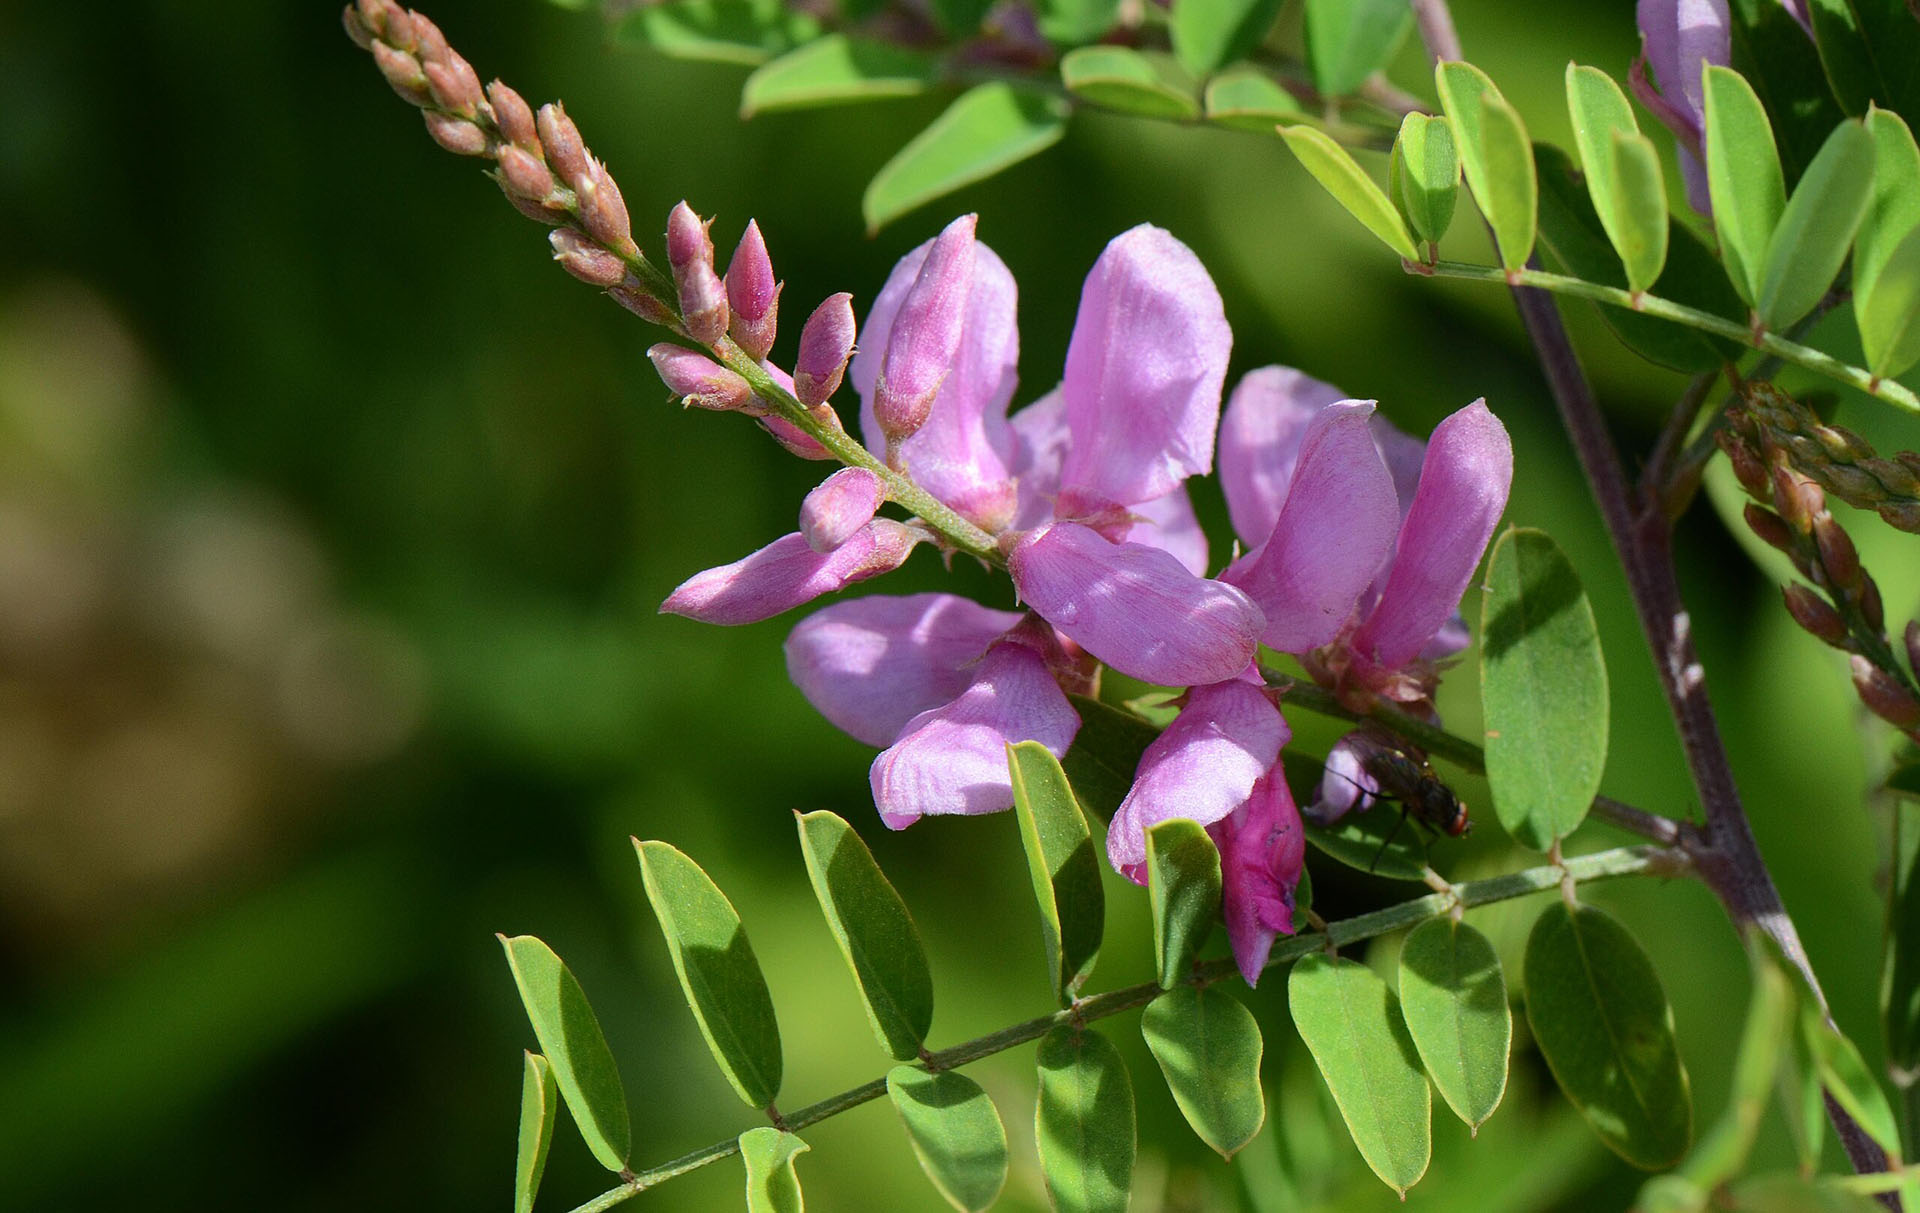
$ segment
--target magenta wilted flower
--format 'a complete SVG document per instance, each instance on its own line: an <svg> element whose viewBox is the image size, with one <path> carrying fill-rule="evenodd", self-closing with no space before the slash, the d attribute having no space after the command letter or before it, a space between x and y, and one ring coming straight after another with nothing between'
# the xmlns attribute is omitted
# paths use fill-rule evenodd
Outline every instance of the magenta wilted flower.
<svg viewBox="0 0 1920 1213"><path fill-rule="evenodd" d="M1678 139L1678 159L1690 204L1703 215L1712 211L1702 153L1704 110L1703 72L1706 65L1728 66L1731 55L1731 28L1727 0L1637 0L1636 21L1643 40L1643 57L1634 63L1629 79L1635 94ZM1658 90L1646 80L1644 66L1651 64Z"/></svg>

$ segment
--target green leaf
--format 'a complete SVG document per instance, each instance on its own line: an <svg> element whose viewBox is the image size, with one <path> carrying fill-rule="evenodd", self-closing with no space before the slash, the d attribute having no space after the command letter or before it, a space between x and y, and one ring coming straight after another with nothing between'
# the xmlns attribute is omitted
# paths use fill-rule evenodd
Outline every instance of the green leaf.
<svg viewBox="0 0 1920 1213"><path fill-rule="evenodd" d="M1663 271L1668 249L1669 217L1665 184L1658 153L1652 141L1645 135L1614 133L1609 150L1612 166L1613 211L1617 226L1611 234L1624 266L1631 291L1642 292L1654 285Z"/></svg>
<svg viewBox="0 0 1920 1213"><path fill-rule="evenodd" d="M1058 44L1077 45L1096 41L1110 29L1116 21L1120 0L1040 0L1037 13L1039 30L1044 37Z"/></svg>
<svg viewBox="0 0 1920 1213"><path fill-rule="evenodd" d="M1004 1185L1008 1167L1006 1134L998 1113L984 1089L956 1070L932 1074L904 1064L887 1073L887 1090L923 1170L943 1197L956 1208L969 1212L991 1207Z"/></svg>
<svg viewBox="0 0 1920 1213"><path fill-rule="evenodd" d="M765 112L916 95L929 89L939 79L939 62L927 54L888 44L832 34L806 44L755 69L742 88L741 113L744 118Z"/></svg>
<svg viewBox="0 0 1920 1213"><path fill-rule="evenodd" d="M1820 58L1834 92L1848 113L1857 116L1866 112L1873 103L1920 119L1920 36L1920 19L1915 19L1900 0L1809 0L1807 6Z"/></svg>
<svg viewBox="0 0 1920 1213"><path fill-rule="evenodd" d="M1675 1042L1672 1011L1653 966L1625 928L1598 909L1555 902L1542 913L1531 932L1525 952L1524 993L1529 1025L1556 1081L1604 1143L1632 1165L1652 1171L1671 1167L1685 1154L1691 1134L1691 1104L1687 1077Z"/></svg>
<svg viewBox="0 0 1920 1213"><path fill-rule="evenodd" d="M1869 1196L1848 1191L1831 1183L1790 1174L1751 1177L1734 1184L1731 1191L1732 1213L1881 1213L1882 1207Z"/></svg>
<svg viewBox="0 0 1920 1213"><path fill-rule="evenodd" d="M1530 529L1509 529L1495 545L1488 563L1482 621L1481 681L1486 741L1486 772L1496 811L1504 828L1521 844L1543 851L1579 826L1597 793L1607 753L1609 706L1607 674L1591 609L1574 568L1546 533Z"/></svg>
<svg viewBox="0 0 1920 1213"><path fill-rule="evenodd" d="M1894 249L1868 291L1855 291L1856 315L1868 364L1874 375L1884 378L1902 374L1920 360L1920 228L1915 228Z"/></svg>
<svg viewBox="0 0 1920 1213"><path fill-rule="evenodd" d="M1229 128L1273 135L1276 124L1297 122L1306 117L1299 100L1258 67L1247 66L1228 70L1214 77L1208 84L1205 95L1205 110L1208 121Z"/></svg>
<svg viewBox="0 0 1920 1213"><path fill-rule="evenodd" d="M1803 999L1801 1009L1801 1032L1819 1075L1822 1087L1855 1121L1865 1133L1896 1159L1900 1156L1901 1146L1896 1119L1886 1096L1850 1040L1825 1022L1821 1010L1809 999Z"/></svg>
<svg viewBox="0 0 1920 1213"><path fill-rule="evenodd" d="M1431 1093L1393 992L1375 972L1356 961L1316 954L1300 959L1290 975L1288 991L1290 1011L1302 1040L1310 1051L1364 1160L1380 1179L1402 1195L1425 1174L1431 1154Z"/></svg>
<svg viewBox="0 0 1920 1213"><path fill-rule="evenodd" d="M1429 920L1406 937L1399 958L1399 991L1405 1022L1434 1086L1461 1119L1476 1131L1498 1107L1505 1092L1512 1027L1505 982L1497 952L1482 933L1449 917Z"/></svg>
<svg viewBox="0 0 1920 1213"><path fill-rule="evenodd" d="M1876 148L1872 195L1854 241L1852 277L1854 310L1870 371L1884 378L1900 374L1920 360L1920 151L1907 124L1890 111L1870 109L1865 122Z"/></svg>
<svg viewBox="0 0 1920 1213"><path fill-rule="evenodd" d="M869 1022L881 1044L897 1061L917 1058L932 1021L933 987L928 963L919 935L903 901L877 865L867 847L847 822L831 812L822 811L796 816L808 875L831 931L860 988Z"/></svg>
<svg viewBox="0 0 1920 1213"><path fill-rule="evenodd" d="M1087 697L1072 695L1068 698L1083 723L1062 763L1078 801L1090 812L1109 820L1130 789L1144 751L1161 731L1130 712Z"/></svg>
<svg viewBox="0 0 1920 1213"><path fill-rule="evenodd" d="M1494 231L1502 265L1512 272L1523 268L1532 251L1537 229L1538 187L1530 140L1518 115L1482 70L1464 62L1442 62L1436 66L1436 86L1459 148L1464 175L1476 201Z"/></svg>
<svg viewBox="0 0 1920 1213"><path fill-rule="evenodd" d="M1776 1078L1776 1094L1803 1170L1810 1174L1818 1168L1827 1126L1827 1116L1819 1066L1805 1033L1797 1029L1789 1033L1788 1047L1784 1051Z"/></svg>
<svg viewBox="0 0 1920 1213"><path fill-rule="evenodd" d="M1036 1139L1041 1170L1053 1208L1061 1213L1124 1213L1128 1205L1136 1146L1134 1099L1128 1071L1116 1047L1092 1029L1061 1025L1051 1030L1038 1045L1037 1059L1039 1072L1036 1117Z"/></svg>
<svg viewBox="0 0 1920 1213"><path fill-rule="evenodd" d="M963 38L977 32L991 5L993 0L929 0L929 7L942 29L957 38Z"/></svg>
<svg viewBox="0 0 1920 1213"><path fill-rule="evenodd" d="M1174 0L1170 20L1170 33L1174 51L1182 66L1195 77L1203 77L1249 54L1262 43L1281 6L1281 0Z"/></svg>
<svg viewBox="0 0 1920 1213"><path fill-rule="evenodd" d="M1154 824L1146 831L1146 855L1159 985L1170 989L1188 977L1201 948L1221 915L1222 881L1220 855L1203 827L1189 819L1173 819Z"/></svg>
<svg viewBox="0 0 1920 1213"><path fill-rule="evenodd" d="M1779 156L1765 110L1747 79L1726 67L1708 66L1704 73L1706 166L1715 228L1730 279L1743 300L1755 305L1761 297L1769 246L1787 203Z"/></svg>
<svg viewBox="0 0 1920 1213"><path fill-rule="evenodd" d="M752 1107L764 1108L774 1101L781 1083L783 1061L779 1029L770 993L734 906L696 863L667 843L635 840L646 892L659 923L684 994L712 1054L735 1091Z"/></svg>
<svg viewBox="0 0 1920 1213"><path fill-rule="evenodd" d="M1404 0L1307 0L1305 11L1306 57L1318 91L1328 98L1350 95L1392 58L1412 26L1413 8Z"/></svg>
<svg viewBox="0 0 1920 1213"><path fill-rule="evenodd" d="M1075 49L1063 57L1060 64L1061 79L1069 92L1087 102L1115 110L1151 118L1183 120L1199 117L1200 106L1190 89L1179 86L1146 55L1128 48L1113 46L1091 46Z"/></svg>
<svg viewBox="0 0 1920 1213"><path fill-rule="evenodd" d="M1101 858L1097 855L1087 824L1059 762L1040 742L1028 741L1007 747L1014 804L1033 889L1041 913L1043 941L1053 989L1062 1006L1069 1005L1092 971L1101 944L1104 924L1104 893L1101 882Z"/></svg>
<svg viewBox="0 0 1920 1213"><path fill-rule="evenodd" d="M798 1154L809 1150L810 1146L798 1137L770 1126L763 1126L745 1131L737 1140L746 1175L746 1202L749 1213L802 1213L805 1203L793 1161Z"/></svg>
<svg viewBox="0 0 1920 1213"><path fill-rule="evenodd" d="M1405 260L1418 260L1418 253L1398 212L1381 189L1341 146L1323 132L1304 125L1280 128L1283 139L1312 176L1354 217Z"/></svg>
<svg viewBox="0 0 1920 1213"><path fill-rule="evenodd" d="M1912 1072L1920 1062L1920 785L1896 795L1892 805L1893 834L1884 959L1880 994L1888 1067ZM1920 768L1905 768L1908 779L1920 784ZM1899 789L1891 780L1888 786Z"/></svg>
<svg viewBox="0 0 1920 1213"><path fill-rule="evenodd" d="M625 44L644 44L669 57L693 60L757 65L820 36L819 22L809 15L789 10L782 0L669 0L632 9L615 27L615 40Z"/></svg>
<svg viewBox="0 0 1920 1213"><path fill-rule="evenodd" d="M1834 126L1845 116L1835 99L1814 44L1779 0L1729 0L1732 65L1755 88L1770 118L1788 184L1797 179Z"/></svg>
<svg viewBox="0 0 1920 1213"><path fill-rule="evenodd" d="M1606 72L1594 67L1569 63L1565 73L1565 88L1579 160L1596 210L1611 232L1613 225L1609 212L1612 195L1612 166L1609 149L1614 133L1638 134L1639 128L1629 101L1621 88Z"/></svg>
<svg viewBox="0 0 1920 1213"><path fill-rule="evenodd" d="M1847 255L1870 200L1874 173L1875 145L1861 122L1849 119L1837 127L1796 185L1769 243L1757 309L1764 324L1774 330L1784 329L1811 312L1833 283Z"/></svg>
<svg viewBox="0 0 1920 1213"><path fill-rule="evenodd" d="M541 1050L553 1072L553 1078L592 1154L610 1171L624 1170L630 1150L630 1122L623 1088L614 1059L582 987L572 973L548 946L534 936L500 937L500 941Z"/></svg>
<svg viewBox="0 0 1920 1213"><path fill-rule="evenodd" d="M869 184L862 198L862 212L870 234L909 211L957 189L990 176L1052 145L1063 136L1068 112L1067 103L1056 96L1002 82L980 84L955 100L953 104L890 159Z"/></svg>
<svg viewBox="0 0 1920 1213"><path fill-rule="evenodd" d="M554 1071L544 1056L530 1051L524 1053L524 1068L515 1173L515 1213L530 1213L543 1175L553 1137L559 1097Z"/></svg>
<svg viewBox="0 0 1920 1213"><path fill-rule="evenodd" d="M1158 996L1143 1013L1142 1033L1182 1114L1200 1138L1227 1159L1253 1139L1265 1119L1265 1105L1259 1077L1263 1043L1257 1023L1245 1007L1219 986L1182 986Z"/></svg>
<svg viewBox="0 0 1920 1213"><path fill-rule="evenodd" d="M1450 225L1456 201L1460 174L1459 163L1448 120L1415 112L1405 115L1391 152L1389 185L1397 207L1416 239L1430 246L1437 244Z"/></svg>

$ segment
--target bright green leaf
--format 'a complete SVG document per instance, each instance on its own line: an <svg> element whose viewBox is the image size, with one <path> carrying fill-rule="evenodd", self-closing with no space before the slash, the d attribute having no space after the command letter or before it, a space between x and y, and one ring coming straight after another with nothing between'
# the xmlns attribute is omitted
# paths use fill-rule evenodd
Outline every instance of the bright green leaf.
<svg viewBox="0 0 1920 1213"><path fill-rule="evenodd" d="M1086 697L1070 694L1069 700L1083 723L1062 763L1078 801L1091 813L1110 819L1130 789L1140 760L1147 746L1159 736L1160 730L1129 711Z"/></svg>
<svg viewBox="0 0 1920 1213"><path fill-rule="evenodd" d="M1173 819L1153 824L1146 832L1146 855L1159 985L1170 989L1189 976L1199 951L1221 914L1222 886L1220 855L1203 827L1189 819Z"/></svg>
<svg viewBox="0 0 1920 1213"><path fill-rule="evenodd" d="M1833 90L1850 115L1861 115L1873 104L1911 115L1920 115L1920 19L1900 0L1808 0L1805 9L1811 20L1819 56Z"/></svg>
<svg viewBox="0 0 1920 1213"><path fill-rule="evenodd" d="M820 36L819 22L810 15L790 10L781 0L668 0L631 9L615 27L615 39L623 43L648 45L662 54L683 59L757 65Z"/></svg>
<svg viewBox="0 0 1920 1213"><path fill-rule="evenodd" d="M1826 1023L1820 1010L1811 999L1803 999L1801 1007L1801 1032L1825 1090L1854 1120L1863 1131L1894 1158L1899 1158L1901 1146L1896 1119L1884 1092L1874 1078L1851 1041Z"/></svg>
<svg viewBox="0 0 1920 1213"><path fill-rule="evenodd" d="M1639 293L1652 287L1662 274L1668 250L1669 217L1665 185L1658 152L1646 135L1615 132L1610 145L1612 204L1615 226L1610 234L1622 260L1630 289Z"/></svg>
<svg viewBox="0 0 1920 1213"><path fill-rule="evenodd" d="M970 1212L991 1207L1004 1185L1008 1169L1006 1136L1000 1117L988 1095L977 1083L954 1070L933 1074L905 1065L891 1069L886 1079L889 1096L902 1121L920 1165L941 1195L957 1209Z"/></svg>
<svg viewBox="0 0 1920 1213"><path fill-rule="evenodd" d="M1413 12L1406 0L1307 0L1305 8L1306 57L1318 91L1327 98L1350 95L1391 59L1413 25Z"/></svg>
<svg viewBox="0 0 1920 1213"><path fill-rule="evenodd" d="M1876 108L1867 112L1866 125L1876 147L1872 196L1855 238L1852 271L1853 304L1869 369L1883 377L1900 374L1920 360L1920 150L1909 127L1896 114Z"/></svg>
<svg viewBox="0 0 1920 1213"><path fill-rule="evenodd" d="M1675 1041L1672 1011L1653 965L1625 928L1597 908L1553 903L1539 917L1526 944L1523 988L1528 1018L1535 1040L1559 1085L1603 1142L1633 1166L1655 1171L1675 1165L1688 1149L1692 1118L1688 1080Z"/></svg>
<svg viewBox="0 0 1920 1213"><path fill-rule="evenodd" d="M1431 246L1437 243L1449 228L1456 201L1460 174L1459 161L1447 119L1414 112L1405 115L1393 147L1390 163L1390 190L1399 211L1417 240Z"/></svg>
<svg viewBox="0 0 1920 1213"><path fill-rule="evenodd" d="M1546 533L1524 528L1502 534L1489 557L1482 611L1481 687L1486 737L1486 771L1496 811L1504 828L1522 844L1543 851L1581 824L1599 787L1607 750L1609 707L1607 674L1591 609L1575 570Z"/></svg>
<svg viewBox="0 0 1920 1213"><path fill-rule="evenodd" d="M747 79L742 90L741 113L744 118L765 112L915 95L928 90L939 78L939 62L923 53L889 44L833 34L817 39L759 67Z"/></svg>
<svg viewBox="0 0 1920 1213"><path fill-rule="evenodd" d="M1506 987L1498 955L1483 933L1450 918L1431 919L1406 936L1399 957L1399 991L1405 1022L1434 1086L1461 1119L1475 1130L1497 1109L1505 1092L1512 1027Z"/></svg>
<svg viewBox="0 0 1920 1213"><path fill-rule="evenodd" d="M1264 71L1255 67L1248 66L1229 70L1210 79L1205 94L1205 111L1208 120L1221 126L1263 134L1273 134L1276 124L1299 122L1306 116L1298 100Z"/></svg>
<svg viewBox="0 0 1920 1213"><path fill-rule="evenodd" d="M1832 285L1854 241L1855 233L1871 199L1875 154L1874 141L1861 122L1849 119L1836 128L1801 178L1780 217L1768 247L1757 311L1768 329L1783 330L1813 310Z"/></svg>
<svg viewBox="0 0 1920 1213"><path fill-rule="evenodd" d="M917 1058L930 1026L933 1010L933 987L928 963L918 932L900 896L877 865L865 843L844 820L827 810L796 816L808 874L831 931L860 988L871 1027L882 1045L897 1061Z"/></svg>
<svg viewBox="0 0 1920 1213"><path fill-rule="evenodd" d="M1706 166L1715 228L1730 279L1743 300L1756 305L1761 296L1769 247L1786 205L1785 186L1778 153L1765 109L1746 78L1726 67L1708 66L1704 72Z"/></svg>
<svg viewBox="0 0 1920 1213"><path fill-rule="evenodd" d="M1078 45L1096 41L1112 27L1117 17L1120 0L1040 0L1037 6L1038 25L1042 36L1058 44Z"/></svg>
<svg viewBox="0 0 1920 1213"><path fill-rule="evenodd" d="M612 1054L581 985L556 954L534 936L498 936L500 940L525 1009L560 1092L592 1154L610 1171L624 1170L630 1150L630 1123L624 1090Z"/></svg>
<svg viewBox="0 0 1920 1213"><path fill-rule="evenodd" d="M1262 1036L1251 1012L1218 985L1198 989L1185 985L1160 995L1147 1007L1142 1020L1142 1033L1181 1112L1199 1137L1224 1157L1230 1158L1257 1135L1266 1114L1260 1079Z"/></svg>
<svg viewBox="0 0 1920 1213"><path fill-rule="evenodd" d="M1127 113L1153 118L1184 120L1199 117L1200 105L1190 89L1182 85L1145 54L1122 46L1087 46L1068 52L1059 63L1062 81L1070 93L1086 102Z"/></svg>
<svg viewBox="0 0 1920 1213"><path fill-rule="evenodd" d="M1032 886L1041 915L1043 942L1053 989L1062 1006L1069 1004L1091 973L1101 944L1104 924L1104 895L1100 873L1101 865L1084 816L1058 760L1040 743L1029 741L1007 747L1014 803Z"/></svg>
<svg viewBox="0 0 1920 1213"><path fill-rule="evenodd" d="M1315 954L1298 961L1289 977L1288 998L1295 1025L1316 1063L1364 1160L1380 1179L1402 1195L1425 1174L1431 1154L1431 1092L1393 991L1369 967L1352 960Z"/></svg>
<svg viewBox="0 0 1920 1213"><path fill-rule="evenodd" d="M1417 261L1418 253L1398 212L1386 195L1341 146L1323 132L1304 125L1281 127L1280 133L1289 147L1314 178L1353 216L1404 259Z"/></svg>
<svg viewBox="0 0 1920 1213"><path fill-rule="evenodd" d="M1835 125L1845 116L1836 101L1813 43L1780 0L1728 0L1732 65L1755 89L1771 122L1787 184L1796 181Z"/></svg>
<svg viewBox="0 0 1920 1213"><path fill-rule="evenodd" d="M1203 77L1246 56L1260 45L1281 7L1281 0L1174 0L1170 20L1170 33L1174 51L1182 66L1195 77Z"/></svg>
<svg viewBox="0 0 1920 1213"><path fill-rule="evenodd" d="M524 1067L515 1173L515 1213L530 1213L543 1175L553 1134L560 1095L553 1069L544 1056L529 1051L524 1054Z"/></svg>
<svg viewBox="0 0 1920 1213"><path fill-rule="evenodd" d="M803 1213L804 1201L794 1162L798 1154L809 1150L810 1146L798 1137L770 1126L763 1126L746 1131L738 1138L738 1149L744 1165L746 1180L746 1200L748 1213Z"/></svg>
<svg viewBox="0 0 1920 1213"><path fill-rule="evenodd" d="M779 1029L770 994L753 950L733 905L695 862L665 842L635 840L646 892L660 926L684 994L714 1058L742 1100L759 1109L772 1103L780 1087L783 1063Z"/></svg>
<svg viewBox="0 0 1920 1213"><path fill-rule="evenodd" d="M1068 104L1056 96L1003 82L983 83L965 93L881 168L863 194L862 211L869 233L929 201L990 176L1052 145L1064 135Z"/></svg>
<svg viewBox="0 0 1920 1213"><path fill-rule="evenodd" d="M1911 1071L1920 1063L1920 767L1910 766L1900 771L1909 787L1889 780L1889 787L1896 791L1892 806L1893 833L1886 941L1880 994L1888 1067Z"/></svg>
<svg viewBox="0 0 1920 1213"><path fill-rule="evenodd" d="M1092 1029L1060 1025L1041 1040L1037 1054L1039 1074L1036 1116L1036 1140L1042 1174L1054 1209L1062 1213L1124 1213L1128 1205L1136 1146L1134 1099L1128 1069L1114 1045Z"/></svg>
<svg viewBox="0 0 1920 1213"><path fill-rule="evenodd" d="M1464 175L1476 201L1493 230L1502 265L1512 272L1523 268L1532 251L1537 229L1538 187L1531 143L1518 115L1482 70L1463 62L1442 62L1436 66L1436 86L1459 148Z"/></svg>
<svg viewBox="0 0 1920 1213"><path fill-rule="evenodd" d="M1612 195L1609 145L1615 132L1637 134L1639 130L1631 105L1622 89L1606 72L1594 67L1569 63L1565 75L1565 90L1580 164L1585 174L1592 199L1598 213L1612 228L1608 215L1609 200Z"/></svg>
<svg viewBox="0 0 1920 1213"><path fill-rule="evenodd" d="M1920 361L1920 227L1916 227L1895 247L1868 291L1855 291L1856 316L1868 365L1873 374L1884 378L1901 374Z"/></svg>

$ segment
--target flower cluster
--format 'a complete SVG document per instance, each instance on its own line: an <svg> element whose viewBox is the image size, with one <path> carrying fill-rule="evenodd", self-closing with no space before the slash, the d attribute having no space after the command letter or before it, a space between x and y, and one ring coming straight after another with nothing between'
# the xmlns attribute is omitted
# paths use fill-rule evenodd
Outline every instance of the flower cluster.
<svg viewBox="0 0 1920 1213"><path fill-rule="evenodd" d="M1441 661L1466 641L1456 609L1505 503L1512 462L1505 430L1481 401L1453 414L1425 445L1393 429L1364 402L1282 366L1248 373L1220 410L1232 338L1217 290L1194 254L1166 231L1141 225L1114 239L1088 274L1059 386L1010 416L1018 351L1015 281L966 216L902 259L870 308L846 376L859 396L866 447L995 539L1024 610L1002 612L951 595L871 596L832 604L797 624L785 645L790 676L834 725L881 749L870 776L881 819L899 829L926 815L987 813L1012 806L1005 746L1032 739L1062 757L1081 727L1070 694L1094 694L1102 665L1149 683L1186 689L1176 719L1148 748L1107 832L1110 862L1142 881L1146 828L1179 817L1205 824L1221 850L1230 940L1245 976L1255 981L1276 935L1293 931L1292 898L1305 854L1302 823L1279 757L1291 733L1255 660L1260 645L1297 656L1312 675L1356 707L1383 698L1429 714ZM886 486L872 471L838 471L806 498L798 531L733 564L701 573L674 591L661 609L715 623L750 623L899 565L927 530L877 517ZM1216 576L1184 482L1213 469L1217 431L1222 484L1243 551ZM1368 786L1354 780L1309 806L1322 819L1351 807Z"/></svg>

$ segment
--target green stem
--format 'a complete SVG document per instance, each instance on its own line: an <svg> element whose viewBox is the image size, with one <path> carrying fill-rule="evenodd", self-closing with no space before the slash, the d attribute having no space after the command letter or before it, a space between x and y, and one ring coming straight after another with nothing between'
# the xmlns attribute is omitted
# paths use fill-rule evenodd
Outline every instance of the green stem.
<svg viewBox="0 0 1920 1213"><path fill-rule="evenodd" d="M1811 347L1765 332L1756 333L1746 325L1655 296L1534 269L1513 270L1440 260L1432 265L1420 265L1409 271L1433 276L1532 287L1609 304L1688 326L1746 344L1786 361L1810 369L1920 415L1920 396L1894 380L1881 378Z"/></svg>
<svg viewBox="0 0 1920 1213"><path fill-rule="evenodd" d="M1266 967L1270 970L1333 946L1343 946L1387 934L1451 912L1455 905L1473 907L1555 889L1567 878L1582 883L1635 875L1675 876L1688 871L1686 859L1668 847L1640 846L1610 850L1566 860L1563 866L1548 865L1453 886L1450 892L1438 892L1329 924L1326 931L1291 936L1275 944ZM929 1055L919 1068L934 1072L951 1069L1041 1038L1056 1027L1092 1022L1146 1004L1164 991L1156 983L1148 982L1079 999L1072 1007L1043 1015ZM571 1213L599 1213L665 1181L738 1153L737 1138L717 1142L628 1178L625 1182L576 1207ZM884 1095L887 1081L882 1076L786 1115L787 1129L797 1131ZM1219 958L1199 964L1184 985L1204 986L1233 976L1237 971L1232 958Z"/></svg>

